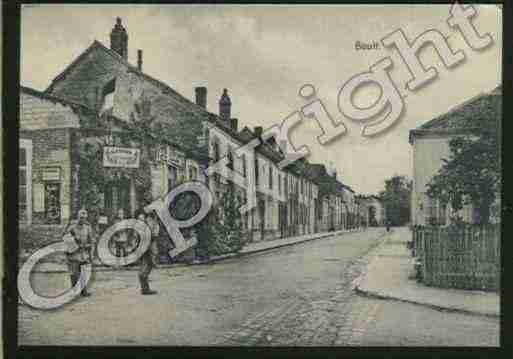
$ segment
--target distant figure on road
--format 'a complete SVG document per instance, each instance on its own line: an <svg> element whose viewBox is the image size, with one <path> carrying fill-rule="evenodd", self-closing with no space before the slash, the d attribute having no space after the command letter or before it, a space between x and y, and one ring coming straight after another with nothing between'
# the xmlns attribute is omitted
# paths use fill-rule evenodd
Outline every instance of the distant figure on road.
<svg viewBox="0 0 513 359"><path fill-rule="evenodd" d="M78 211L78 219L71 222L65 232L63 239L71 245L67 255L68 265L72 286L74 287L80 278L80 271L82 265L91 263L91 249L95 243L95 235L92 227L88 221L88 213L84 208ZM90 296L85 287L81 292L81 296Z"/></svg>
<svg viewBox="0 0 513 359"><path fill-rule="evenodd" d="M146 222L151 231L151 240L150 245L146 252L142 256L140 260L139 279L141 287L141 294L148 295L156 294L157 292L150 289L149 284L148 277L156 263L158 254L157 241L160 227L158 221L155 217L155 213L153 210L150 214L146 215L143 210L140 210L137 215L137 219Z"/></svg>
<svg viewBox="0 0 513 359"><path fill-rule="evenodd" d="M387 220L386 223L386 231L389 232L390 230L391 225L391 221L389 220Z"/></svg>

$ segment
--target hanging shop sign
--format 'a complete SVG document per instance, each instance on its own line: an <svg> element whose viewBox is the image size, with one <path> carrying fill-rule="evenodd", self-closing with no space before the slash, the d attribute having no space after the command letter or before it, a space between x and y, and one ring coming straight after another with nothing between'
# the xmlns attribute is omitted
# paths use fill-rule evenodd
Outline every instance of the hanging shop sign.
<svg viewBox="0 0 513 359"><path fill-rule="evenodd" d="M158 149L156 158L157 162L164 162L169 165L182 168L185 167L185 156L182 152L175 150L169 146L161 147Z"/></svg>
<svg viewBox="0 0 513 359"><path fill-rule="evenodd" d="M131 168L138 168L140 161L140 149L132 148L115 147L105 146L103 153L103 166L106 167Z"/></svg>

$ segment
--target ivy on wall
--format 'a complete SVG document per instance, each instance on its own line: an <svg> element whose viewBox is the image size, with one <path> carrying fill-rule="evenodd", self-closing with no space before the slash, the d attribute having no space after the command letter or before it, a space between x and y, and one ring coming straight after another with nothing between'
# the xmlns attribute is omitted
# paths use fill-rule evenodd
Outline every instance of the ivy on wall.
<svg viewBox="0 0 513 359"><path fill-rule="evenodd" d="M199 140L204 133L203 124L204 119L197 113L185 111L173 114L172 121L162 121L163 113L158 116L152 113L150 100L143 98L135 104L128 123L120 124L116 132L102 127L103 132L89 135L83 135L78 144L78 152L80 168L79 184L81 206L88 209L93 224L103 208L105 191L109 184L125 180L134 180L137 202L141 207L153 201L151 190L152 185L151 168L155 161L158 146L165 145L177 146L188 158L201 156L208 158L208 144ZM219 203L202 222L194 227L198 241L195 251L197 256L206 257L239 251L245 242L239 210L240 203L233 188L226 191ZM113 168L103 167L103 147L111 145L140 149L140 164L138 168ZM175 199L170 208L171 215L178 219L190 218L195 214L200 204L193 194L188 193Z"/></svg>

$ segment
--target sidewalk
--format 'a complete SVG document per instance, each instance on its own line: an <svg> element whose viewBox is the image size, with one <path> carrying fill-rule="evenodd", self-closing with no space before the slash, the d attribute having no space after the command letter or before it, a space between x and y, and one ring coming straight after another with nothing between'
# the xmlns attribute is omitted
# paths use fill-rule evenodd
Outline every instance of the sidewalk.
<svg viewBox="0 0 513 359"><path fill-rule="evenodd" d="M218 256L211 257L209 261L203 262L199 261L195 261L192 263L179 263L158 265L157 268L173 268L194 265L203 265L212 263L230 258L237 257L293 245L313 240L326 238L350 232L361 231L361 229L357 230L345 230L330 232L317 233L294 237L285 238L267 241L261 241L247 244L239 253L230 253ZM68 265L48 262L41 262L43 263L38 263L34 271L37 272L49 273L58 272L67 272L68 270L67 266ZM103 265L94 265L94 269L97 271L107 271L114 270L114 268L101 264ZM124 270L137 270L140 266L126 266Z"/></svg>
<svg viewBox="0 0 513 359"><path fill-rule="evenodd" d="M367 268L366 273L355 281L355 290L366 295L387 299L393 299L427 306L439 309L449 310L494 317L500 316L500 296L496 293L480 291L453 289L445 289L425 286L413 279L414 272L413 259L405 244L411 237L409 229L404 227L402 228L394 228L390 236L371 254L373 257Z"/></svg>

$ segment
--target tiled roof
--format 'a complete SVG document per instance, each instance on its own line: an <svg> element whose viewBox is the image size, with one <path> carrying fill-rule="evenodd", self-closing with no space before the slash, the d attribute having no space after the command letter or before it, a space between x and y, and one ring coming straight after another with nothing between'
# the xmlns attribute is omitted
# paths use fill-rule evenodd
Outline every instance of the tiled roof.
<svg viewBox="0 0 513 359"><path fill-rule="evenodd" d="M91 45L58 75L54 79L51 84L45 91L46 96L50 96L48 93L52 91L54 84L62 79L89 53L95 49L98 49L106 53L125 66L132 72L142 77L160 88L165 96L173 100L173 107L167 101L155 102L155 112L167 111L171 116L180 114L191 113L199 118L207 121L226 132L235 139L242 143L246 143L257 137L248 127L244 127L240 132L235 131L228 123L215 114L209 112L199 105L183 96L165 83L141 71L135 66L131 64L116 52L103 45L100 41L95 40ZM262 143L255 150L275 163L281 161L284 157L280 150L276 150L268 143ZM309 169L306 176L313 180L320 175L315 172L319 170L326 172L325 166L321 164L307 164L314 169L312 173Z"/></svg>
<svg viewBox="0 0 513 359"><path fill-rule="evenodd" d="M83 104L68 100L57 96L51 95L45 92L39 91L32 88L20 85L20 91L39 98L43 99L48 100L54 103L59 103L70 107L74 109L80 108L84 111L95 114L94 110Z"/></svg>
<svg viewBox="0 0 513 359"><path fill-rule="evenodd" d="M414 130L466 130L479 128L479 122L475 119L481 114L486 113L491 116L495 116L500 108L502 97L502 90L500 85L491 92L479 95L457 106L448 112L429 121Z"/></svg>
<svg viewBox="0 0 513 359"><path fill-rule="evenodd" d="M100 41L95 40L90 46L69 65L57 76L53 80L51 85L45 90L45 93L50 93L55 83L61 80L71 71L72 71L85 56L93 50L98 49L108 54L131 71L160 88L167 99L171 99L174 105L169 107L169 102L165 101L158 101L154 104L156 113L160 113L164 111L173 116L189 113L193 114L199 118L207 121L226 132L235 139L243 143L247 142L247 136L242 136L236 131L231 128L228 123L216 115L207 111L202 107L183 96L165 83L141 71L135 66L131 64L116 52L103 45ZM281 160L280 154L275 151L267 144L263 144L256 150L261 154L276 162Z"/></svg>

